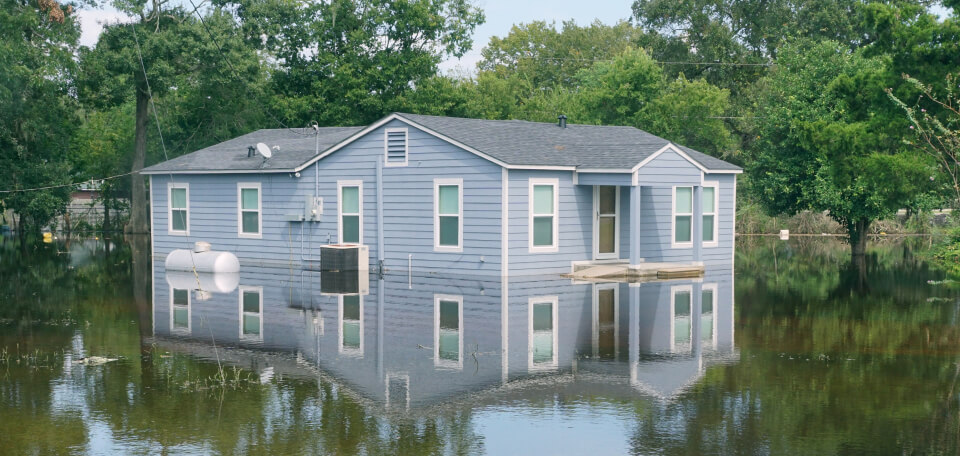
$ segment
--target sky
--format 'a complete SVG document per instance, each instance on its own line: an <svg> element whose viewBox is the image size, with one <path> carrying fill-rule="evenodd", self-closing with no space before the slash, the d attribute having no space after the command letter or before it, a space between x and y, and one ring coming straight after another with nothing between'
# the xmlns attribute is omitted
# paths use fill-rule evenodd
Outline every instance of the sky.
<svg viewBox="0 0 960 456"><path fill-rule="evenodd" d="M621 19L626 19L630 16L632 0L485 0L475 0L475 4L485 11L486 22L475 29L473 48L460 59L452 58L446 60L440 66L441 71L446 73L451 70L472 72L480 58L480 51L489 41L492 36L506 36L514 24L543 20L560 22L571 19L582 25L588 24L597 19L604 23L612 24ZM83 9L78 12L82 30L80 45L93 46L102 30L104 21L113 22L124 19L124 15L112 9Z"/></svg>

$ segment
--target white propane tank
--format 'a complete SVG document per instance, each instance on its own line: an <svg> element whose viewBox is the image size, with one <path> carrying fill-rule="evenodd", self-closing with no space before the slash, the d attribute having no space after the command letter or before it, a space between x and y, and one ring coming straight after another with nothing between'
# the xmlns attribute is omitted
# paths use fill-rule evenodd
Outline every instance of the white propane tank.
<svg viewBox="0 0 960 456"><path fill-rule="evenodd" d="M218 293L229 293L235 290L239 283L239 274L230 272L214 273L199 272L195 275L190 271L170 270L166 272L166 281L170 287L178 289L197 290L199 285L199 290Z"/></svg>
<svg viewBox="0 0 960 456"><path fill-rule="evenodd" d="M169 253L165 261L165 268L169 271L173 270L180 271L215 273L239 273L239 262L236 256L229 252L219 252L210 250L210 244L205 242L196 242L193 251L184 249L177 249Z"/></svg>

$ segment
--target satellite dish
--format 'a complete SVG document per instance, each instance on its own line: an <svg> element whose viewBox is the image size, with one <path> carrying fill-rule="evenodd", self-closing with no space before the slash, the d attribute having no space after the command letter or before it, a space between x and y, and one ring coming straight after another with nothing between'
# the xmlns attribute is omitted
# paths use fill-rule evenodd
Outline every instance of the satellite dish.
<svg viewBox="0 0 960 456"><path fill-rule="evenodd" d="M266 158L270 158L272 156L272 152L270 148L265 144L261 142L256 145L257 149L257 150L262 156Z"/></svg>

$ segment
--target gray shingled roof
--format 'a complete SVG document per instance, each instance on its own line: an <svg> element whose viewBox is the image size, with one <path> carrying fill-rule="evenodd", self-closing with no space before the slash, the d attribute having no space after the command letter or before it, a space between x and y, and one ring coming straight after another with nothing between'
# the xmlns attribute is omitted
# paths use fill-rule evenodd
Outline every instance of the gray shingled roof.
<svg viewBox="0 0 960 456"><path fill-rule="evenodd" d="M399 117L443 135L511 166L560 166L587 169L606 169L629 170L671 142L633 127L568 124L567 128L560 128L556 124L511 120L490 120L432 116L398 113ZM214 171L218 172L243 171L288 171L303 165L315 156L315 138L309 129L304 136L283 128L257 131L144 169L145 174ZM330 127L320 129L320 152L325 151L360 131L363 127ZM737 166L679 145L681 150L709 171L740 171ZM259 156L247 158L247 147L260 142L281 147L271 159L264 160Z"/></svg>
<svg viewBox="0 0 960 456"><path fill-rule="evenodd" d="M667 145L669 141L633 127L568 124L566 128L560 128L557 124L514 120L488 120L418 115L401 113L400 116L444 135L511 165L564 166L600 169L631 169L649 156ZM692 158L709 170L741 170L737 166L685 147L680 148Z"/></svg>
<svg viewBox="0 0 960 456"><path fill-rule="evenodd" d="M317 138L312 129L302 129L303 134L287 129L266 129L253 132L143 169L143 174L156 174L211 171L209 172L246 172L260 170L265 172L290 171L316 156ZM364 127L320 127L319 148L321 152L341 142ZM279 150L274 150L271 158L265 160L259 154L253 157L247 157L248 146L255 146L260 141L271 147L279 146Z"/></svg>

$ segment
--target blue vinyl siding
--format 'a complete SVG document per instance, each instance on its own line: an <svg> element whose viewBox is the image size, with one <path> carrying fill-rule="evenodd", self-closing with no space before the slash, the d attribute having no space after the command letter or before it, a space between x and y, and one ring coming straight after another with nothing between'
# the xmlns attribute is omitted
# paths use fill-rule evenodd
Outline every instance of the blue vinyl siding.
<svg viewBox="0 0 960 456"><path fill-rule="evenodd" d="M646 164L638 170L638 181L639 185L659 186L664 185L698 185L701 179L702 171L673 150L667 150Z"/></svg>
<svg viewBox="0 0 960 456"><path fill-rule="evenodd" d="M641 209L640 228L641 256L648 262L672 262L693 261L693 248L671 248L672 233L671 229L672 205L672 186L644 186L641 180ZM728 174L708 175L703 179L707 182L715 181L719 183L718 190L719 201L718 210L718 243L716 247L703 247L702 252L704 264L732 262L732 250L734 239L734 176ZM700 185L699 178L695 185Z"/></svg>
<svg viewBox="0 0 960 456"><path fill-rule="evenodd" d="M214 249L234 252L243 264L278 265L301 265L301 224L304 231L304 257L318 258L320 245L337 242L337 180L359 180L363 182L363 243L369 247L371 267L375 267L377 256L376 163L383 158L383 129L407 126L399 121L392 121L303 170L299 179L285 173L250 174L173 175L174 182L190 184L190 236L171 236L167 234L167 202L166 189L170 175L154 175L151 193L155 227L155 254L162 256L177 248L188 248L196 241L210 241ZM385 269L405 272L410 254L416 272L444 272L454 274L499 274L501 223L501 172L499 166L410 126L408 166L383 168L383 198ZM433 252L433 182L434 178L463 178L463 252ZM237 182L261 182L263 194L263 239L240 239L237 234ZM288 222L287 214L302 214L305 196L314 194L316 166L320 171L319 196L323 198L323 214L319 222Z"/></svg>
<svg viewBox="0 0 960 456"><path fill-rule="evenodd" d="M632 185L632 173L578 173L577 179L578 185L609 185L628 186Z"/></svg>
<svg viewBox="0 0 960 456"><path fill-rule="evenodd" d="M563 171L509 170L509 246L510 275L517 275L566 273L570 271L572 261L580 261L592 258L593 186L572 185L572 171ZM529 180L539 178L558 179L558 251L531 253L529 247L530 241L529 218Z"/></svg>
<svg viewBox="0 0 960 456"><path fill-rule="evenodd" d="M338 242L337 181L363 181L363 242L369 249L372 271L378 257L376 163L384 158L384 128L408 127L409 148L408 165L382 168L383 187L384 267L390 273L406 273L410 260L414 274L431 273L496 276L501 274L503 186L500 166L398 120L393 120L301 171L299 178L287 173L151 175L151 201L155 255L162 260L171 250L190 248L195 241L211 242L213 249L235 253L243 265L316 267L321 245ZM639 216L641 256L647 262L692 261L693 248L671 249L671 193L673 185L700 185L701 180L719 181L718 247L703 247L704 263L731 263L734 232L734 174L705 175L695 166L673 151L668 150L638 170L642 209L640 214L632 214L630 174L581 173L575 186L573 171L508 170L508 250L510 276L569 273L573 261L593 260L593 184L618 184L620 193L620 259L630 258L630 217ZM463 252L434 252L434 180L438 177L463 179ZM557 252L529 252L529 183L534 177L558 180ZM255 239L238 237L237 186L241 181L261 184L262 237ZM168 234L168 186L170 182L189 184L189 236ZM305 196L316 194L323 199L323 213L319 222L290 222L288 216L303 213ZM315 178L319 171L319 192L315 192Z"/></svg>

